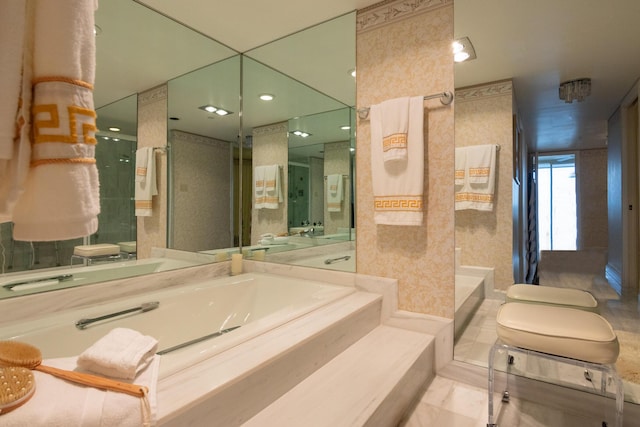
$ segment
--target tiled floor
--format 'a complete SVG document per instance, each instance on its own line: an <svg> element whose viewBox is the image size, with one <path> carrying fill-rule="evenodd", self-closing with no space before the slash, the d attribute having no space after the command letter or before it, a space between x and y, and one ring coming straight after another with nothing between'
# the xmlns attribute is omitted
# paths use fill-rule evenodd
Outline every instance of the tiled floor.
<svg viewBox="0 0 640 427"><path fill-rule="evenodd" d="M488 416L488 398L486 389L478 388L456 381L437 376L432 382L420 401L402 427L486 427ZM592 419L575 414L571 414L530 402L513 399L507 404L502 404L498 396L494 400L495 422L500 426L511 427L601 427L602 421Z"/></svg>

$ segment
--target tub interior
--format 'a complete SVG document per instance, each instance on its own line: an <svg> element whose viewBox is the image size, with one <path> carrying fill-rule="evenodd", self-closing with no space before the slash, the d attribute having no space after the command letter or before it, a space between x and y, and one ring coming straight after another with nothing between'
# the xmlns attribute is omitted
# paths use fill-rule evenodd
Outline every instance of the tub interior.
<svg viewBox="0 0 640 427"><path fill-rule="evenodd" d="M81 309L70 310L0 329L0 339L15 339L32 344L40 349L44 359L75 356L79 354L112 329L118 327L130 328L158 339L160 351L234 326L241 327L221 336L176 351L162 356L160 376L166 376L294 319L355 291L352 287L333 285L306 280L289 278L260 273L249 273L242 275L209 280L186 286L151 293ZM75 327L75 322L82 318L91 318L138 306L144 302L159 301L159 308L143 313L138 312L95 323L82 330Z"/></svg>

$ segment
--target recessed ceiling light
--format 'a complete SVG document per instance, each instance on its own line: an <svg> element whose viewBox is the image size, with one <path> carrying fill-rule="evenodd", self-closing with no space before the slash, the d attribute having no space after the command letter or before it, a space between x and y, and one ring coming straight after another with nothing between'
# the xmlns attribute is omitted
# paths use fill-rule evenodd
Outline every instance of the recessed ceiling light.
<svg viewBox="0 0 640 427"><path fill-rule="evenodd" d="M352 69L351 70L350 69L348 73L350 73L348 74L355 78L356 76L356 69Z"/></svg>
<svg viewBox="0 0 640 427"><path fill-rule="evenodd" d="M340 129L343 130L350 130L351 127L348 125L343 125L345 126L341 126Z"/></svg>
<svg viewBox="0 0 640 427"><path fill-rule="evenodd" d="M119 132L122 130L118 127L109 127L109 130L115 132Z"/></svg>
<svg viewBox="0 0 640 427"><path fill-rule="evenodd" d="M475 50L469 38L467 37L463 37L453 41L452 46L454 57L454 62L462 62L468 60L476 59L476 55Z"/></svg>
<svg viewBox="0 0 640 427"><path fill-rule="evenodd" d="M296 130L292 132L294 135L304 138L308 137L312 134L298 130Z"/></svg>
<svg viewBox="0 0 640 427"><path fill-rule="evenodd" d="M266 94L260 94L259 97L261 100L266 101L270 101L274 99L274 95L268 94L264 93Z"/></svg>
<svg viewBox="0 0 640 427"><path fill-rule="evenodd" d="M227 111L222 109L218 109L214 112L218 115L223 116L230 114L231 113Z"/></svg>
<svg viewBox="0 0 640 427"><path fill-rule="evenodd" d="M102 29L97 25L94 25L94 36L97 36L101 34L102 33Z"/></svg>

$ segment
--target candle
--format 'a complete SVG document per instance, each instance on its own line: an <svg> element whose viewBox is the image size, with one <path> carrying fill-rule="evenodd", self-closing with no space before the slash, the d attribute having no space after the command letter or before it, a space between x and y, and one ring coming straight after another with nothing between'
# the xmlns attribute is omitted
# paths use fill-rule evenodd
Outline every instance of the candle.
<svg viewBox="0 0 640 427"><path fill-rule="evenodd" d="M242 263L243 255L241 254L232 254L231 273L231 275L237 275L242 273Z"/></svg>
<svg viewBox="0 0 640 427"><path fill-rule="evenodd" d="M257 261L264 261L265 257L265 250L256 250L254 251L253 252L253 259Z"/></svg>

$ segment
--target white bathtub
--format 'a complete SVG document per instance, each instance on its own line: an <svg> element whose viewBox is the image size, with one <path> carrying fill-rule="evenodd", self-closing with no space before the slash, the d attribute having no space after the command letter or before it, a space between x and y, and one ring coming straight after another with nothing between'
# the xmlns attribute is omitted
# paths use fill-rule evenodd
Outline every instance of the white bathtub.
<svg viewBox="0 0 640 427"><path fill-rule="evenodd" d="M136 276L190 266L197 265L198 263L178 259L162 258L150 258L146 259L104 263L91 266L62 267L18 272L0 275L0 298L6 298L62 289L112 280ZM58 280L54 278L65 275L72 275L67 280ZM18 283L25 283L15 286L10 286Z"/></svg>
<svg viewBox="0 0 640 427"><path fill-rule="evenodd" d="M64 312L0 329L0 339L16 339L37 346L42 352L44 359L77 355L114 327L127 327L158 338L161 350L234 326L241 327L223 335L192 345L162 356L160 378L166 377L311 311L354 292L355 288L261 273L250 273L237 276L220 278L95 306ZM75 323L78 319L95 317L137 306L149 301L159 301L159 308L143 313L135 313L96 323L82 330L76 328Z"/></svg>
<svg viewBox="0 0 640 427"><path fill-rule="evenodd" d="M457 339L467 325L477 309L485 298L484 287L484 277L471 275L460 274L455 273L455 312L454 316L455 330L455 338Z"/></svg>

